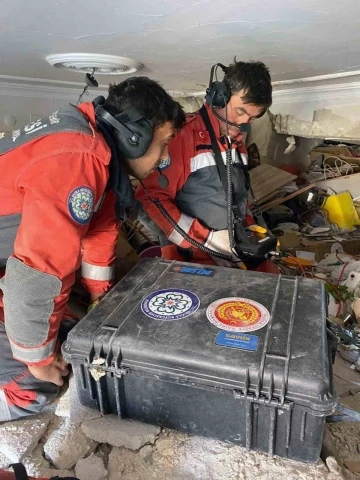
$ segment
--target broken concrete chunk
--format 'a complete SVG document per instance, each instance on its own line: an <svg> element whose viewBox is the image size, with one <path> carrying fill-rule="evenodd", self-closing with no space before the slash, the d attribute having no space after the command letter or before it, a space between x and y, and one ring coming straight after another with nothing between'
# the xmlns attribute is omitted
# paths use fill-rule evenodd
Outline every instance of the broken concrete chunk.
<svg viewBox="0 0 360 480"><path fill-rule="evenodd" d="M144 460L140 459L137 453L123 448L113 448L109 456L108 468L109 476L108 475L109 480L160 480L158 479L174 480L170 477L163 471L161 477L156 475L154 469L149 466Z"/></svg>
<svg viewBox="0 0 360 480"><path fill-rule="evenodd" d="M133 450L138 450L143 446L150 443L153 444L160 432L160 427L144 424L140 422L120 419L112 415L103 417L82 423L82 429L86 436L101 443L108 443L116 447L124 447Z"/></svg>
<svg viewBox="0 0 360 480"><path fill-rule="evenodd" d="M105 467L102 459L98 457L93 454L92 453L89 457L79 460L76 465L75 469L75 473L76 477L80 480L102 480L106 477L108 472Z"/></svg>
<svg viewBox="0 0 360 480"><path fill-rule="evenodd" d="M328 468L330 473L336 473L341 474L341 466L339 465L334 457L328 457L326 460L326 464Z"/></svg>
<svg viewBox="0 0 360 480"><path fill-rule="evenodd" d="M65 393L61 396L57 404L57 406L55 410L55 415L62 417L69 418L70 418L70 388L68 388Z"/></svg>
<svg viewBox="0 0 360 480"><path fill-rule="evenodd" d="M42 477L44 470L50 469L50 463L44 458L43 451L43 445L39 444L30 455L24 458L22 462L26 469L28 475L36 477Z"/></svg>
<svg viewBox="0 0 360 480"><path fill-rule="evenodd" d="M51 417L38 417L36 418L26 419L12 422L8 422L0 426L0 453L9 458L12 463L20 462L35 449L39 441L45 432Z"/></svg>
<svg viewBox="0 0 360 480"><path fill-rule="evenodd" d="M65 419L63 423L58 430L54 431L49 437L44 446L45 456L54 464L56 468L64 470L69 470L73 468L79 459L84 457L93 451L96 447L97 443L90 440L84 435L79 426L75 424L71 424L69 419Z"/></svg>
<svg viewBox="0 0 360 480"><path fill-rule="evenodd" d="M146 445L140 449L139 454L141 458L145 459L151 456L151 455L153 451L153 447L149 445Z"/></svg>

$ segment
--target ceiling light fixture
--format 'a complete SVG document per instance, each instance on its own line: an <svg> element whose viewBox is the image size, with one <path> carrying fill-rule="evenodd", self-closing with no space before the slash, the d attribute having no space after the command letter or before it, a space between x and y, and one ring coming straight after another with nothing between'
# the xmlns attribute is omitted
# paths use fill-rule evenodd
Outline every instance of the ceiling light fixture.
<svg viewBox="0 0 360 480"><path fill-rule="evenodd" d="M142 68L142 64L130 58L111 55L84 53L66 53L64 54L54 54L46 57L46 61L51 65L57 68L64 69L80 73L87 73L99 75L120 75L133 74Z"/></svg>

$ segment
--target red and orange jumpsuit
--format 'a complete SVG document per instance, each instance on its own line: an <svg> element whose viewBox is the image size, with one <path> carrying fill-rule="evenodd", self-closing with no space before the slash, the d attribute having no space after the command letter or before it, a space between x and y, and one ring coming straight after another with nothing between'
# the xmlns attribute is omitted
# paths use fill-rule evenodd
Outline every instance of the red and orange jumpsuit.
<svg viewBox="0 0 360 480"><path fill-rule="evenodd" d="M169 160L160 166L164 175L168 178L169 183L166 189L159 185L159 173L155 172L143 181L147 191L152 199L158 199L176 222L189 236L204 245L211 230L223 230L227 228L227 201L223 185L220 178L214 156L209 133L206 129L200 113L187 115L187 122L185 126L169 144ZM209 255L194 247L179 234L151 201L143 187L139 186L136 195L146 215L142 214L141 219L150 228L154 228L153 221L165 235L169 244L162 247L162 258L212 265L216 264ZM243 142L232 143L233 179L234 202L238 207L245 226L256 224L248 206L248 188L244 170L248 158L247 151ZM210 107L205 104L215 134L225 164L227 146L222 141L219 124L212 112ZM278 272L271 262L264 261L256 270Z"/></svg>
<svg viewBox="0 0 360 480"><path fill-rule="evenodd" d="M96 129L94 108L91 102L77 107L71 105L0 140L0 268L6 266L6 274L0 282L0 422L36 412L57 392L57 386L35 379L29 372L27 365L47 366L52 360L57 346L57 335L77 269L81 267L83 284L90 293L99 294L107 291L113 283L113 268L119 224L115 216L115 197L112 191L106 191L109 174L110 150L102 135Z"/></svg>

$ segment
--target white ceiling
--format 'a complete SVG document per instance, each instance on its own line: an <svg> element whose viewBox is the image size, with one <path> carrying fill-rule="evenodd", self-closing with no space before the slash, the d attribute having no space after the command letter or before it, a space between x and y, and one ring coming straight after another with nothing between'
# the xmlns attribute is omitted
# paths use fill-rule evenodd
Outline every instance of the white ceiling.
<svg viewBox="0 0 360 480"><path fill-rule="evenodd" d="M1 0L0 19L0 75L83 82L83 76L73 72L57 70L46 63L45 57L53 53L76 52L104 53L131 57L143 63L146 67L139 72L158 80L169 90L187 92L197 92L203 90L208 81L210 66L216 62L229 63L235 54L241 60L262 60L269 66L274 81L306 77L360 69L360 4L358 0L201 0ZM101 84L122 80L122 76L98 78Z"/></svg>

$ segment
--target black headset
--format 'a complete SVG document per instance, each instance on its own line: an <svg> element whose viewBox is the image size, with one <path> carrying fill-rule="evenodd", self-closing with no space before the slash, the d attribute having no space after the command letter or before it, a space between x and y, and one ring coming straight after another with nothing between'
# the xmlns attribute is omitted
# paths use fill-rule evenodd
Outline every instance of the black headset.
<svg viewBox="0 0 360 480"><path fill-rule="evenodd" d="M227 67L220 63L216 63L211 69L210 77L209 86L206 91L206 95L205 97L207 104L215 108L223 108L227 105L230 100L231 96L231 91L230 87L226 82L222 81L218 81L216 76L217 70L219 66L226 75ZM214 77L217 79L214 81Z"/></svg>
<svg viewBox="0 0 360 480"><path fill-rule="evenodd" d="M151 121L144 116L141 112L134 108L130 108L123 112L116 114L112 113L102 106L105 101L105 97L101 96L92 101L95 107L95 113L97 120L102 121L114 128L113 137L119 153L127 160L132 160L140 157L144 155L150 146L153 139L153 126Z"/></svg>

